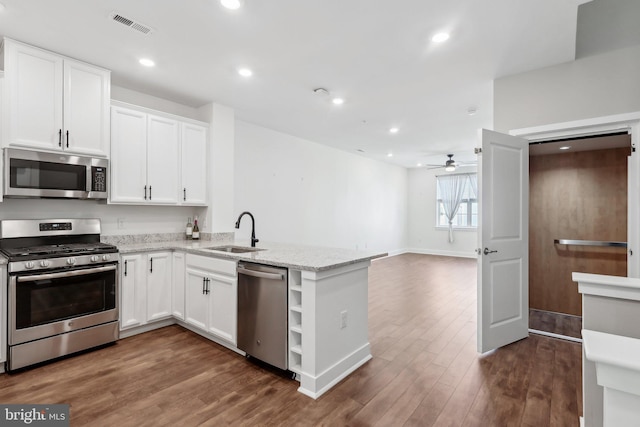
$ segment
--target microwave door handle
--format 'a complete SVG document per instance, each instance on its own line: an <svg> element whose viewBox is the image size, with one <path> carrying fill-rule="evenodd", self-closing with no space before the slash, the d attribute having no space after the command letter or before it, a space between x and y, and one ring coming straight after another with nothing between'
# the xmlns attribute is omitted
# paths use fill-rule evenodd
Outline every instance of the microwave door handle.
<svg viewBox="0 0 640 427"><path fill-rule="evenodd" d="M40 274L28 276L19 276L18 279L19 282L31 282L35 281L56 279L61 278L74 277L104 272L113 271L118 267L114 264L114 265L78 270L61 272Z"/></svg>

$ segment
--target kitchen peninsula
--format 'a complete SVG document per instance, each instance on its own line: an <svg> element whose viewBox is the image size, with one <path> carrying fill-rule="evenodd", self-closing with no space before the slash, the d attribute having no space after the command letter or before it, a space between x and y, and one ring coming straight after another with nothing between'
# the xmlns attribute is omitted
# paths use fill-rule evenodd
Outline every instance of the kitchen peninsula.
<svg viewBox="0 0 640 427"><path fill-rule="evenodd" d="M120 312L121 338L174 323L177 323L243 355L236 346L237 304L237 280L236 267L238 260L286 268L288 272L288 366L300 383L299 392L316 399L372 357L368 337L368 269L372 259L383 257L386 253L268 243L260 243L258 248L250 248L250 242L225 239L193 241L186 240L135 242L119 238L116 242L121 253L121 305Z"/></svg>

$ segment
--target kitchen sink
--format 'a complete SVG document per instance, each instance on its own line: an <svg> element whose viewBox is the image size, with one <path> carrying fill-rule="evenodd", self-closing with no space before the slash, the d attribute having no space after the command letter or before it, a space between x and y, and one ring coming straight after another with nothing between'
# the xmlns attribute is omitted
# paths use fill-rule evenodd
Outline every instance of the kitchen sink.
<svg viewBox="0 0 640 427"><path fill-rule="evenodd" d="M205 249L210 250L225 252L232 253L244 253L255 252L264 250L264 249L252 247L246 247L230 245L226 245L222 246L217 246L205 248Z"/></svg>

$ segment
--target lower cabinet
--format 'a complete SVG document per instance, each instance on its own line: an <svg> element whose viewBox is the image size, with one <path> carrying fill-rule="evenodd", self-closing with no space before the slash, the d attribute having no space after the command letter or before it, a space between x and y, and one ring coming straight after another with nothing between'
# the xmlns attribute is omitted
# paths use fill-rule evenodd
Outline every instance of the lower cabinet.
<svg viewBox="0 0 640 427"><path fill-rule="evenodd" d="M186 258L185 309L184 322L235 345L236 341L237 315L237 283L236 262L188 254Z"/></svg>
<svg viewBox="0 0 640 427"><path fill-rule="evenodd" d="M155 253L122 255L120 269L120 330L144 325L149 322L169 318L172 314L172 259L171 252L157 252Z"/></svg>
<svg viewBox="0 0 640 427"><path fill-rule="evenodd" d="M172 267L172 274L173 278L171 299L172 315L177 319L184 320L185 300L185 253L181 252L173 252Z"/></svg>

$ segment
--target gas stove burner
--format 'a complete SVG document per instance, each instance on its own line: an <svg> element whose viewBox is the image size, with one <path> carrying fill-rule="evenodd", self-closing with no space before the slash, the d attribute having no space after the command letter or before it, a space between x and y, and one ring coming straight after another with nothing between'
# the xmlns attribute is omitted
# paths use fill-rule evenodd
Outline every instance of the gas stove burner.
<svg viewBox="0 0 640 427"><path fill-rule="evenodd" d="M115 252L118 250L115 246L97 242L98 243L85 243L73 244L34 246L29 247L9 248L3 249L3 253L12 260L17 259L23 259L26 257L32 258L46 256L58 256L71 254L78 255L97 253L102 253Z"/></svg>

